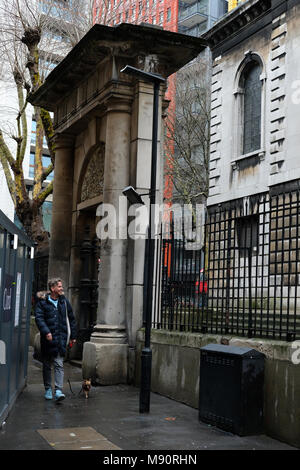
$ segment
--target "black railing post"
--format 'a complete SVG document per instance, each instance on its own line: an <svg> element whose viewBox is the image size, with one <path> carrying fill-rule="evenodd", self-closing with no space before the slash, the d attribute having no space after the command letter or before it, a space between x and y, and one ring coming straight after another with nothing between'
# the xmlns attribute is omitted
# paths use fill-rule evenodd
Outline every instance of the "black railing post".
<svg viewBox="0 0 300 470"><path fill-rule="evenodd" d="M89 328L91 332L96 323L97 317L98 295L98 284L100 264L99 240L96 236L92 241L91 258L91 287L90 298L91 302L90 307L90 311Z"/></svg>
<svg viewBox="0 0 300 470"><path fill-rule="evenodd" d="M248 280L249 304L249 308L248 329L248 338L252 338L253 335L252 326L253 321L252 316L252 284L251 280L252 276L252 248L250 247L249 246L247 250L248 254Z"/></svg>
<svg viewBox="0 0 300 470"><path fill-rule="evenodd" d="M85 341L89 340L89 332L91 312L91 303L90 294L91 290L90 267L90 262L92 250L92 245L90 239L90 227L86 225L84 232L84 237L80 247L80 255L82 262L82 277L80 280L80 292L79 296L80 300L80 311L79 326L78 339L79 347L82 348Z"/></svg>
<svg viewBox="0 0 300 470"><path fill-rule="evenodd" d="M230 312L230 281L231 277L230 273L231 269L231 228L232 212L230 209L228 212L228 220L227 243L227 250L226 273L226 303L225 326L225 334L229 334ZM224 245L225 243L225 238L224 240ZM224 252L225 250L225 245L224 247ZM225 225L225 220L224 223Z"/></svg>

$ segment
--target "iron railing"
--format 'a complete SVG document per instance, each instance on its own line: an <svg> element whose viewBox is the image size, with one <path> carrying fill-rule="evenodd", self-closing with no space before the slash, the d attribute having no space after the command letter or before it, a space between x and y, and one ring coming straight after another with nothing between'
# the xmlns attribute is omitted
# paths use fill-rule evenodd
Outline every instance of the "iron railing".
<svg viewBox="0 0 300 470"><path fill-rule="evenodd" d="M195 252L186 249L186 240L175 240L171 232L169 240L162 239L161 257L162 261L161 298L160 308L153 323L153 328L164 328L183 331L278 339L289 341L300 339L300 301L299 297L300 271L300 231L299 227L300 191L299 187L289 192L281 192L275 191L225 203L208 209L206 222L204 248Z"/></svg>
<svg viewBox="0 0 300 470"><path fill-rule="evenodd" d="M155 303L156 307L153 313L153 327L181 331L194 331L199 325L199 311L202 306L203 301L205 305L205 295L204 291L206 286L205 275L202 267L204 263L204 250L195 249L195 243L185 237L184 225L179 233L172 224L167 228L162 229L159 236L156 241L157 245L156 255L156 278Z"/></svg>

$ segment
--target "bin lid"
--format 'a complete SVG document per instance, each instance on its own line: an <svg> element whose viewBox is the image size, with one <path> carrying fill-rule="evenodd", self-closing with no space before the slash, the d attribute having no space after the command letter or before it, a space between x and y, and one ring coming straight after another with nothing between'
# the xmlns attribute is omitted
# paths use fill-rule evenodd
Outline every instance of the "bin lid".
<svg viewBox="0 0 300 470"><path fill-rule="evenodd" d="M264 354L252 348L235 346L230 345L214 344L209 344L204 347L200 348L200 351L212 352L225 354L243 356L260 357L264 357Z"/></svg>

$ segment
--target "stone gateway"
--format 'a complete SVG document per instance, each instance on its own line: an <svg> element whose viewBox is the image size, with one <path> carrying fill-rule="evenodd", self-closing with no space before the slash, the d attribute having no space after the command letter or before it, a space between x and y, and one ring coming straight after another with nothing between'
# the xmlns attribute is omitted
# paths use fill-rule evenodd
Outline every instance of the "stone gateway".
<svg viewBox="0 0 300 470"><path fill-rule="evenodd" d="M132 185L139 193L149 193L151 166L153 85L119 72L127 65L158 74L166 78L196 57L206 47L206 42L202 39L165 31L155 27L124 24L114 27L96 24L46 79L45 83L30 97L30 102L54 112L56 154L49 268L48 274L61 277L68 289L68 295L76 312L79 327L86 328L90 313L82 296L85 286L89 285L80 255L80 247L85 235L85 227L89 226L90 238L96 238L96 228L99 221L97 210L100 204L110 204L117 209L123 188ZM142 326L144 255L144 240L120 239L106 239L100 246L97 311L95 325L90 341L84 343L83 354L83 373L86 378L92 377L101 384L127 383L129 371L134 371L134 352L137 330ZM157 203L162 202L163 159L159 158L157 166ZM162 129L162 117L167 107L164 97L165 90L161 88L159 107L159 128ZM117 219L116 233L128 226L127 215ZM159 132L158 145L161 150L163 142L163 132ZM86 241L82 252L89 247ZM94 262L99 257L95 253Z"/></svg>

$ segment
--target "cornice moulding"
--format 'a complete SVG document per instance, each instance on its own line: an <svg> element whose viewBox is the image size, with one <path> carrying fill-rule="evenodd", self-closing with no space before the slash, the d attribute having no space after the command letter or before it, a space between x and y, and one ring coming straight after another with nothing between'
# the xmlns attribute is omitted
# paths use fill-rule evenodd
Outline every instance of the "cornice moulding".
<svg viewBox="0 0 300 470"><path fill-rule="evenodd" d="M247 2L243 3L229 13L218 22L202 36L208 43L211 49L213 49L230 38L236 35L246 27L255 22L270 10L272 6L272 0L248 0Z"/></svg>

